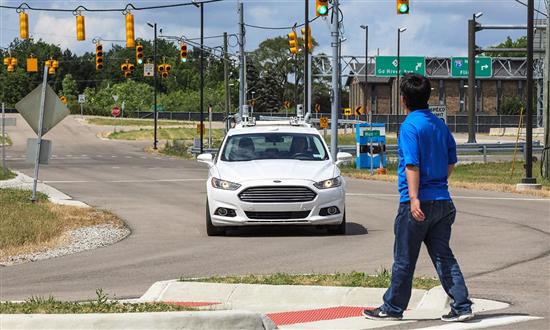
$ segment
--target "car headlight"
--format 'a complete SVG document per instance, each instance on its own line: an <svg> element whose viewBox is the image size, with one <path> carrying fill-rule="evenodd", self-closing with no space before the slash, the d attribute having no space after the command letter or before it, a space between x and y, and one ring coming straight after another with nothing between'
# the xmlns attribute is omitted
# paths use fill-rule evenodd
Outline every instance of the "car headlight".
<svg viewBox="0 0 550 330"><path fill-rule="evenodd" d="M237 189L242 186L239 184L224 180L223 180L213 177L211 181L213 187L216 188L226 190L237 190Z"/></svg>
<svg viewBox="0 0 550 330"><path fill-rule="evenodd" d="M341 186L342 182L341 178L339 177L334 177L336 178L329 179L314 183L314 186L319 189L326 189L333 188Z"/></svg>

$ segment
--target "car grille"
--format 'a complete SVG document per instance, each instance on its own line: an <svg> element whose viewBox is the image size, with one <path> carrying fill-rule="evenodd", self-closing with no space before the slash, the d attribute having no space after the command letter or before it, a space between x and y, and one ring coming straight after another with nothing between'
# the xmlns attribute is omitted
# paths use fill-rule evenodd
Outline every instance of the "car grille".
<svg viewBox="0 0 550 330"><path fill-rule="evenodd" d="M254 187L246 189L238 195L243 202L260 203L291 203L308 202L314 200L317 196L315 192L306 187L294 186L265 186L261 187Z"/></svg>
<svg viewBox="0 0 550 330"><path fill-rule="evenodd" d="M279 212L281 211L275 212L268 212L246 211L245 213L248 218L254 220L281 220L300 219L304 219L309 215L310 211L297 211Z"/></svg>

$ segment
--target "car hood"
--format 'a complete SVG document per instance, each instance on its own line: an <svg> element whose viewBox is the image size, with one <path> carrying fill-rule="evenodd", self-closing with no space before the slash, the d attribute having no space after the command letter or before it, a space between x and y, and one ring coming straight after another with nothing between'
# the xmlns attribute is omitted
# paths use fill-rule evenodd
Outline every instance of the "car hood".
<svg viewBox="0 0 550 330"><path fill-rule="evenodd" d="M226 180L237 183L253 180L274 179L292 179L309 180L315 182L332 178L335 175L336 167L331 161L311 161L289 160L257 160L253 161L229 162L219 161L215 166L220 179Z"/></svg>

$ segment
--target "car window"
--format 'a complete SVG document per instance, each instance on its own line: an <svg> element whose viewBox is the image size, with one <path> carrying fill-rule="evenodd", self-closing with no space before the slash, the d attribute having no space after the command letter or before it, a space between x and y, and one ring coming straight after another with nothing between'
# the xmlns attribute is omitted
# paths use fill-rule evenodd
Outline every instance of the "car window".
<svg viewBox="0 0 550 330"><path fill-rule="evenodd" d="M229 137L221 154L221 160L226 161L245 161L267 159L291 159L309 161L317 161L328 160L328 154L321 140L318 135L310 134L286 133L256 133L252 134L233 135Z"/></svg>

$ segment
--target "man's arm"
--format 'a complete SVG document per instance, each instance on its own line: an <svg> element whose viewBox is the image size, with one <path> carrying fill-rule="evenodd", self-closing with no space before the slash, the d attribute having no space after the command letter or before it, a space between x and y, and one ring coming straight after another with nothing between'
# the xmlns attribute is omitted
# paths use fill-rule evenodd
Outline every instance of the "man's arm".
<svg viewBox="0 0 550 330"><path fill-rule="evenodd" d="M420 202L418 198L419 187L420 183L420 171L418 167L410 165L407 165L405 171L408 185L408 189L410 201L411 212L415 220L420 222L425 220L425 216L421 209Z"/></svg>
<svg viewBox="0 0 550 330"><path fill-rule="evenodd" d="M455 164L454 166L454 164L449 164L448 167L448 178L450 177L454 169Z"/></svg>

